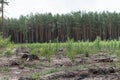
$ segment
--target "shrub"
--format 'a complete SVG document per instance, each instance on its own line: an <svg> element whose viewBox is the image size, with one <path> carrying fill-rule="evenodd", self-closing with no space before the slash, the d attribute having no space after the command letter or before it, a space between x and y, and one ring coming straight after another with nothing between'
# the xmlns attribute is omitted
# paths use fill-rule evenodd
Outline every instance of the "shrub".
<svg viewBox="0 0 120 80"><path fill-rule="evenodd" d="M94 40L94 44L96 48L96 49L100 50L101 48L100 43L101 39L98 35L95 41Z"/></svg>
<svg viewBox="0 0 120 80"><path fill-rule="evenodd" d="M10 44L11 44L10 38L12 37L4 38L3 38L1 34L0 36L0 47L6 47Z"/></svg>

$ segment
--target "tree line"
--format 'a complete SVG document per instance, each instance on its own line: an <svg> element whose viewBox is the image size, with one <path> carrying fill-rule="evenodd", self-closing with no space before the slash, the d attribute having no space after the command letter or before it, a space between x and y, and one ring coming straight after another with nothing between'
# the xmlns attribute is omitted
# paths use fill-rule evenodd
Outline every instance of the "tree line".
<svg viewBox="0 0 120 80"><path fill-rule="evenodd" d="M26 15L26 16L21 15L18 19L16 18L10 18L4 19L5 32L4 35L6 37L11 36L11 40L15 42L16 43L35 42L47 42L51 41L52 42L56 41L65 42L69 36L70 39L74 39L76 41L80 40L87 41L85 40L93 41L98 36L100 36L102 40L118 39L120 35L120 13L104 11L105 12L91 12L79 11L77 12L73 12L65 14L57 14L53 15L50 13L38 14L40 13ZM2 33L1 26L2 24L0 22L0 30ZM1 17L0 20L1 22Z"/></svg>

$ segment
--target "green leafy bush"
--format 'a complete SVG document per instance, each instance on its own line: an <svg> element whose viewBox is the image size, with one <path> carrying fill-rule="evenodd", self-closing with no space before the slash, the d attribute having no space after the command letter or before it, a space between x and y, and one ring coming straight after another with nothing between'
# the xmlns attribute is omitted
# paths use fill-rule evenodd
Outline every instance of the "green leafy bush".
<svg viewBox="0 0 120 80"><path fill-rule="evenodd" d="M4 38L3 38L1 34L0 36L0 47L6 47L10 44L11 44L10 38L12 37Z"/></svg>

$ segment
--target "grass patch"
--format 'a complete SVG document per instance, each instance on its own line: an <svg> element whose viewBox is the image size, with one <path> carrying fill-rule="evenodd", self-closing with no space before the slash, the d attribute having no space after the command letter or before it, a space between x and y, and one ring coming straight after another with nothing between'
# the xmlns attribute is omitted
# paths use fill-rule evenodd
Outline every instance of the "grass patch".
<svg viewBox="0 0 120 80"><path fill-rule="evenodd" d="M87 41L86 42L82 41L75 42L73 41L75 40L71 39L68 38L67 42L61 43L58 42L54 43L48 42L50 43L36 43L28 44L30 43L26 44L17 44L17 46L24 46L30 49L30 53L32 54L36 54L40 57L44 57L43 56L47 58L50 63L51 59L51 55L54 55L52 54L58 53L58 52L60 49L64 49L64 52L66 55L67 56L72 60L74 60L75 55L78 54L85 54L87 56L90 54L94 54L100 52L100 51L109 53L110 54L117 54L117 56L120 56L120 40L116 40L102 41L98 36L95 41L91 42Z"/></svg>
<svg viewBox="0 0 120 80"><path fill-rule="evenodd" d="M0 72L9 72L10 71L9 67L0 67Z"/></svg>
<svg viewBox="0 0 120 80"><path fill-rule="evenodd" d="M32 76L32 80L39 80L39 78L40 74L38 73L33 73Z"/></svg>
<svg viewBox="0 0 120 80"><path fill-rule="evenodd" d="M4 39L0 33L0 56L5 55L10 55L12 52L13 47L14 49L14 43L10 41L11 37L5 38Z"/></svg>

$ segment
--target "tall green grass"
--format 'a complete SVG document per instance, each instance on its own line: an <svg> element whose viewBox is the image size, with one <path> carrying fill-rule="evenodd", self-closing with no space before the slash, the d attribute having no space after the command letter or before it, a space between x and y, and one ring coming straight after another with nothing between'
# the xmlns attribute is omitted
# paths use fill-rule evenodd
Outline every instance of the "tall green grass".
<svg viewBox="0 0 120 80"><path fill-rule="evenodd" d="M87 41L86 42L82 41L74 42L74 40L72 39L67 38L69 39L66 42L62 43L57 42L55 43L36 43L28 44L30 43L26 44L19 44L19 46L25 46L31 49L31 53L34 54L38 54L40 56L45 56L50 62L51 56L52 54L59 53L57 52L61 49L65 49L64 50L65 55L69 57L70 59L74 60L75 55L78 54L83 54L87 55L96 53L101 52L105 52L111 54L117 54L115 55L120 56L120 40L114 40L106 41L102 41L98 36L95 41L91 42Z"/></svg>
<svg viewBox="0 0 120 80"><path fill-rule="evenodd" d="M63 50L65 55L69 57L72 60L74 60L75 55L78 54L85 54L87 56L90 54L92 54L100 52L105 52L111 54L115 54L119 57L117 58L120 58L120 39L116 40L111 40L103 41L99 38L101 37L97 37L95 41L91 42L87 41L86 42L82 41L74 42L74 40L69 38L68 39L66 42L62 43L61 43L57 41L54 43L48 42L50 43L35 43L19 44L14 44L11 42L10 41L10 37L8 38L2 38L2 36L0 36L0 54L10 55L12 51L13 48L16 47L20 46L29 48L30 50L30 54L35 54L39 56L40 58L44 56L45 57L47 58L49 62L51 61L51 57L52 55L58 53L62 48Z"/></svg>
<svg viewBox="0 0 120 80"><path fill-rule="evenodd" d="M10 41L11 37L5 38L4 39L1 33L0 34L0 56L4 55L8 55L7 56L11 54L12 52L13 47L14 49L14 44L15 43L11 42L11 39Z"/></svg>

